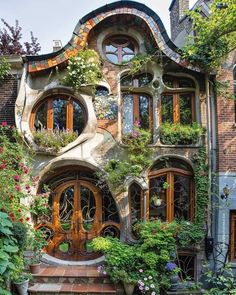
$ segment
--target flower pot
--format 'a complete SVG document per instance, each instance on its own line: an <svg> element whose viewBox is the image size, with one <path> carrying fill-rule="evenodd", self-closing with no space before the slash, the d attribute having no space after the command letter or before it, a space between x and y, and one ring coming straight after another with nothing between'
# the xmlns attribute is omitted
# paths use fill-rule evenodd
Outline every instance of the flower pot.
<svg viewBox="0 0 236 295"><path fill-rule="evenodd" d="M17 291L19 295L26 295L28 294L27 289L28 291L29 279L25 280L24 282L18 283L14 282L14 284L16 287Z"/></svg>
<svg viewBox="0 0 236 295"><path fill-rule="evenodd" d="M32 274L36 274L40 272L41 268L41 262L34 264L30 264L29 267L29 269Z"/></svg>
<svg viewBox="0 0 236 295"><path fill-rule="evenodd" d="M171 285L169 289L169 291L175 292L176 291L177 291L179 284L180 279L179 278L178 274L173 274L170 278Z"/></svg>
<svg viewBox="0 0 236 295"><path fill-rule="evenodd" d="M131 283L127 283L123 282L123 284L125 292L126 295L132 295L134 293L135 285L136 284Z"/></svg>

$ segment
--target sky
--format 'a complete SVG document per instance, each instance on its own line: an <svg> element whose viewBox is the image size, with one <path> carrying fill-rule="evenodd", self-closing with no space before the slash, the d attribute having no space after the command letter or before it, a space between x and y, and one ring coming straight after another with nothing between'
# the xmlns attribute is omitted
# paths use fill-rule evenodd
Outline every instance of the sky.
<svg viewBox="0 0 236 295"><path fill-rule="evenodd" d="M71 38L74 29L77 23L83 16L101 6L114 2L115 1L103 0L0 0L0 18L6 20L11 25L15 25L15 20L19 20L19 24L22 28L22 34L23 36L22 41L26 41L30 40L30 31L32 31L35 37L37 37L41 46L41 50L40 54L43 54L52 52L53 40L61 40L63 46L66 45ZM156 12L160 17L166 29L169 36L170 36L170 27L169 12L168 8L173 0L142 0L144 1L135 0L144 4ZM190 7L192 7L196 0L190 0ZM0 28L2 28L2 24L0 22Z"/></svg>

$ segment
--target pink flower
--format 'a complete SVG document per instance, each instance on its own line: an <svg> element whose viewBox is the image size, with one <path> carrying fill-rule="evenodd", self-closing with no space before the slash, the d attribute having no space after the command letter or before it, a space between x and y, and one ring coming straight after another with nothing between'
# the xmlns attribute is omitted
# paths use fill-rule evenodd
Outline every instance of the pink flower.
<svg viewBox="0 0 236 295"><path fill-rule="evenodd" d="M16 185L15 187L16 191L20 191L21 189L19 185Z"/></svg>
<svg viewBox="0 0 236 295"><path fill-rule="evenodd" d="M3 121L2 123L2 127L7 127L7 125L8 125L6 121Z"/></svg>
<svg viewBox="0 0 236 295"><path fill-rule="evenodd" d="M14 178L15 181L19 182L20 178L20 176L19 175L15 175Z"/></svg>
<svg viewBox="0 0 236 295"><path fill-rule="evenodd" d="M5 165L4 163L0 165L0 169L5 169L6 167L6 163Z"/></svg>
<svg viewBox="0 0 236 295"><path fill-rule="evenodd" d="M139 269L139 272L142 273L143 273L143 269Z"/></svg>
<svg viewBox="0 0 236 295"><path fill-rule="evenodd" d="M30 173L29 172L29 168L25 166L23 168L23 172L26 174Z"/></svg>

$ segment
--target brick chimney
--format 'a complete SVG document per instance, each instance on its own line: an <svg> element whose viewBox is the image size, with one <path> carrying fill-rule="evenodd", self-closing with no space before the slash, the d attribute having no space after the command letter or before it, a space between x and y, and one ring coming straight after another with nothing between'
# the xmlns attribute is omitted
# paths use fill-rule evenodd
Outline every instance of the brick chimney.
<svg viewBox="0 0 236 295"><path fill-rule="evenodd" d="M172 41L175 40L178 35L183 28L183 27L181 24L185 17L185 11L188 10L189 10L189 0L172 0L172 2L169 8L170 14L171 33L171 37Z"/></svg>

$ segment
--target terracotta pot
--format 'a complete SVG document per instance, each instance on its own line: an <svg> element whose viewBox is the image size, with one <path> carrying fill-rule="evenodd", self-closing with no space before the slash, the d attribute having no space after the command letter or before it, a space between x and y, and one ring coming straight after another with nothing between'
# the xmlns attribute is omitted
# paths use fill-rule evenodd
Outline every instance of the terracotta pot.
<svg viewBox="0 0 236 295"><path fill-rule="evenodd" d="M29 279L27 279L27 280L21 283L15 283L14 281L14 285L16 286L17 291L19 295L26 295L28 294L27 289L28 291Z"/></svg>
<svg viewBox="0 0 236 295"><path fill-rule="evenodd" d="M32 274L36 274L40 272L41 268L41 261L40 263L34 264L29 265L29 269Z"/></svg>
<svg viewBox="0 0 236 295"><path fill-rule="evenodd" d="M124 283L123 281L124 288L126 295L132 295L134 293L135 285L136 284L130 283Z"/></svg>

